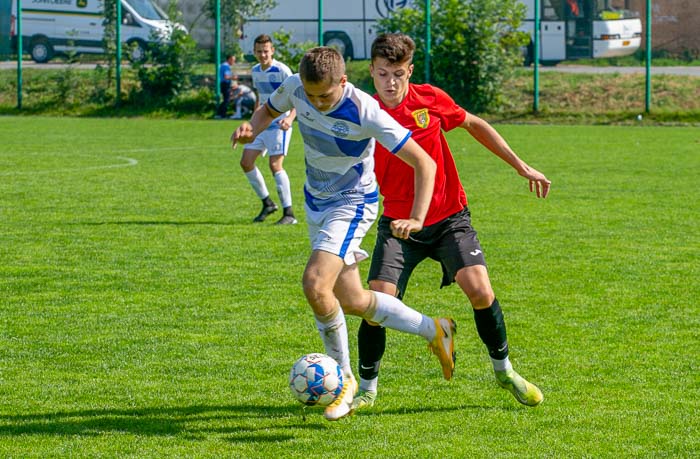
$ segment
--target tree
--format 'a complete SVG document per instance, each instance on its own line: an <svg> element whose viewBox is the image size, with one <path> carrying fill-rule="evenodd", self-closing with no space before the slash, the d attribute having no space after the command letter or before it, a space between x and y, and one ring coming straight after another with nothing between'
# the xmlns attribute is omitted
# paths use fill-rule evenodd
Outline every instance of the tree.
<svg viewBox="0 0 700 459"><path fill-rule="evenodd" d="M223 43L227 44L225 51L234 53L240 51L238 44L238 40L242 35L245 18L255 16L260 16L277 4L276 0L220 0L221 27ZM215 20L216 16L216 0L208 0L208 10L211 18ZM229 49L230 46L236 49Z"/></svg>
<svg viewBox="0 0 700 459"><path fill-rule="evenodd" d="M478 113L496 109L502 102L502 88L517 67L523 64L522 48L530 41L526 33L516 31L525 15L524 5L517 0L433 0L431 4L431 43L430 82L443 89L453 96L458 103L470 111ZM399 8L388 17L380 21L379 32L402 32L411 36L416 42L417 48L414 60L415 67L413 81L418 83L424 82L426 45L425 40L425 0L411 0L412 8Z"/></svg>
<svg viewBox="0 0 700 459"><path fill-rule="evenodd" d="M280 30L272 32L272 38L274 43L275 53L275 58L284 63L292 69L293 73L297 71L300 62L306 52L310 49L318 46L316 42L311 41L299 42L292 42L292 33L280 28Z"/></svg>

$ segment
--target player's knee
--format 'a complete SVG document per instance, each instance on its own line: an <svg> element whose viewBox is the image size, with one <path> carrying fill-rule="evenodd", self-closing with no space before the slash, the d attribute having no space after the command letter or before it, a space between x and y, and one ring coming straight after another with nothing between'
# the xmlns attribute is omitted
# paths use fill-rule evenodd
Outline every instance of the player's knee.
<svg viewBox="0 0 700 459"><path fill-rule="evenodd" d="M369 286L370 290L385 293L392 296L397 296L397 286L394 284L386 281L378 280L369 280Z"/></svg>
<svg viewBox="0 0 700 459"><path fill-rule="evenodd" d="M344 312L350 315L361 316L367 308L369 300L366 295L350 293L346 294L341 292L337 294L338 300Z"/></svg>
<svg viewBox="0 0 700 459"><path fill-rule="evenodd" d="M494 302L495 296L491 288L485 287L476 288L467 292L467 295L473 308L476 309L483 309L488 307Z"/></svg>
<svg viewBox="0 0 700 459"><path fill-rule="evenodd" d="M242 157L239 164L243 171L247 173L253 170L255 166L255 162L249 158L245 157Z"/></svg>

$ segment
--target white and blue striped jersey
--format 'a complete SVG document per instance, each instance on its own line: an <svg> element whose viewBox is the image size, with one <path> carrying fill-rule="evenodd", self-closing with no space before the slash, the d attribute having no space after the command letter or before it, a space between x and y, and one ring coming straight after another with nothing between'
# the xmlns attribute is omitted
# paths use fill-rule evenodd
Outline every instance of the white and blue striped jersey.
<svg viewBox="0 0 700 459"><path fill-rule="evenodd" d="M390 151L396 153L411 136L411 131L405 128L379 107L378 102L368 94L347 83L340 101L328 112L319 112L307 99L299 74L295 74L286 80L268 99L267 103L274 111L283 112L296 107L298 124L304 141L306 169L305 197L307 205L313 210L321 210L328 206L334 206L340 203L356 204L378 200L377 187L374 172L374 151L376 139Z"/></svg>
<svg viewBox="0 0 700 459"><path fill-rule="evenodd" d="M282 83L285 79L292 75L292 73L288 66L274 59L273 58L271 66L264 70L259 63L254 66L251 71L252 84L257 91L259 96L259 100L261 105L266 103L270 96ZM271 123L270 129L278 129L277 123L281 118L286 117L289 113L285 113Z"/></svg>

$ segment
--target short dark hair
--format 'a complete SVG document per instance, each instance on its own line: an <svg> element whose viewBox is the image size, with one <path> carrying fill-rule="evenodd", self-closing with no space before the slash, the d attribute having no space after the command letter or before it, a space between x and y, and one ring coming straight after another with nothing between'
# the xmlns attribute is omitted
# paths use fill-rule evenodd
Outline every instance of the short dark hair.
<svg viewBox="0 0 700 459"><path fill-rule="evenodd" d="M335 48L327 47L317 47L309 50L304 54L299 66L299 72L301 79L305 82L317 83L329 80L333 84L339 84L345 73L345 63L343 58Z"/></svg>
<svg viewBox="0 0 700 459"><path fill-rule="evenodd" d="M408 35L400 33L385 33L377 36L372 45L371 50L371 60L373 61L377 58L383 58L392 64L401 64L407 62L411 64L416 47L415 42Z"/></svg>
<svg viewBox="0 0 700 459"><path fill-rule="evenodd" d="M260 44L271 43L272 45L272 39L269 35L265 34L261 34L256 37L254 41L254 45L256 44Z"/></svg>

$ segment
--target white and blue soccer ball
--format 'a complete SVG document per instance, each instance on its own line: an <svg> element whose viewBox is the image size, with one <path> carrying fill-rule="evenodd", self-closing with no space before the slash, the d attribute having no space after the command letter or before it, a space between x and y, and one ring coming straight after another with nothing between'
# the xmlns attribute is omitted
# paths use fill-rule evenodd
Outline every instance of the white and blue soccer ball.
<svg viewBox="0 0 700 459"><path fill-rule="evenodd" d="M319 353L310 353L299 358L292 366L289 379L289 386L294 398L306 406L319 406L324 407L330 405L341 393L343 386L343 377L341 368L335 360L327 355Z"/></svg>

